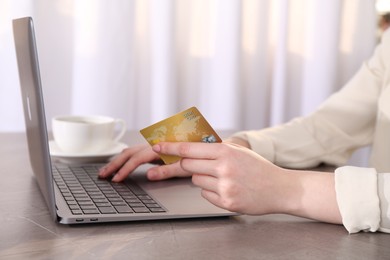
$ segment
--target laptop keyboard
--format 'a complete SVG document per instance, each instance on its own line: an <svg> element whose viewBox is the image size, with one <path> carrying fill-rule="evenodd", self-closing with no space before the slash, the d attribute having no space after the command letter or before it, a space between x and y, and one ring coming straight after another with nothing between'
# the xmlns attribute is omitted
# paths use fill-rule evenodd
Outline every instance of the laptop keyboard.
<svg viewBox="0 0 390 260"><path fill-rule="evenodd" d="M98 166L77 166L55 165L53 168L53 175L54 181L65 199L70 209L74 215L91 214L117 214L140 213L156 213L165 212L164 208L150 196L140 187L134 182L118 183L114 183L97 177Z"/></svg>

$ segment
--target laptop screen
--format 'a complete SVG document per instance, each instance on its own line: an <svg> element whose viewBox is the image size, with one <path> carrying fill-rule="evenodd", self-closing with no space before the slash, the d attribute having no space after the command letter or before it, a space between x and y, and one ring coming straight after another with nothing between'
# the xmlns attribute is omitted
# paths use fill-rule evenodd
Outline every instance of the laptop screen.
<svg viewBox="0 0 390 260"><path fill-rule="evenodd" d="M51 173L51 163L49 153L48 140L45 115L38 60L36 44L35 40L33 22L31 17L26 17L13 20L13 30L16 52L23 106L24 106L24 113L30 160L31 166L45 200L49 208L52 218L57 218L54 196L53 180Z"/></svg>

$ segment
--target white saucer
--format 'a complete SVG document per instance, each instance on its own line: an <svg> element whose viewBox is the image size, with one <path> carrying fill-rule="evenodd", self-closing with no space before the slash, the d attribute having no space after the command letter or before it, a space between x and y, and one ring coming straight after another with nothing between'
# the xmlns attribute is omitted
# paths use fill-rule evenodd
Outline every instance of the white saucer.
<svg viewBox="0 0 390 260"><path fill-rule="evenodd" d="M96 153L72 153L70 154L62 151L55 142L54 140L50 140L49 143L50 153L54 160L55 159L64 162L78 163L93 162L106 162L110 158L115 155L120 153L124 149L128 147L126 144L118 142L119 143L115 143L103 151Z"/></svg>

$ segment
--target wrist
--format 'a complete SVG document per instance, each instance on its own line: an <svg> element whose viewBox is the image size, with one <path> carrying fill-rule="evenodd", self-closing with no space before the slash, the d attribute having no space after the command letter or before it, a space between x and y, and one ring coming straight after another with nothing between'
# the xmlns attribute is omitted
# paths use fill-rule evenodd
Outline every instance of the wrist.
<svg viewBox="0 0 390 260"><path fill-rule="evenodd" d="M297 215L301 211L302 207L301 201L302 191L301 176L296 171L288 169L280 168L280 178L279 182L280 186L279 197L280 198L279 203L278 213L288 214L293 215Z"/></svg>
<svg viewBox="0 0 390 260"><path fill-rule="evenodd" d="M336 198L333 173L312 171L283 169L284 179L284 188L285 190L281 205L281 213L293 215L331 223L341 223L341 217Z"/></svg>

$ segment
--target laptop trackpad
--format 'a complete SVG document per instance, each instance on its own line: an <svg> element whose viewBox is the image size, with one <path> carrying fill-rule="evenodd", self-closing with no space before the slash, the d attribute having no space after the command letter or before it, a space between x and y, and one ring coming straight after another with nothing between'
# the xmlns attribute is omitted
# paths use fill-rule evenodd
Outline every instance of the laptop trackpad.
<svg viewBox="0 0 390 260"><path fill-rule="evenodd" d="M215 206L201 196L201 189L193 184L190 177L182 178L175 178L159 181L148 181L145 174L145 170L140 169L132 174L131 178L135 180L143 189L171 213L184 214L208 215L224 213L231 213Z"/></svg>

